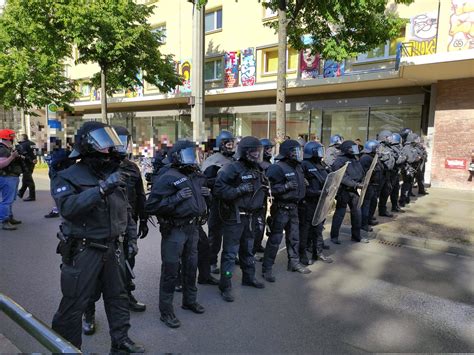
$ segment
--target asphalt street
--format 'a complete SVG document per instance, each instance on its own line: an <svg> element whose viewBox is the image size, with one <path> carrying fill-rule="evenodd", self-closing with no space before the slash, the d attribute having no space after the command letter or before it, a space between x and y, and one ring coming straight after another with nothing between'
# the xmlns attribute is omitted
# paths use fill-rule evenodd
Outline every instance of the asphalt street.
<svg viewBox="0 0 474 355"><path fill-rule="evenodd" d="M222 300L215 286L199 286L198 300L206 309L206 314L198 315L181 309L180 293L175 296L176 315L182 322L181 328L172 331L159 321L158 300L158 288L160 273L160 237L158 229L152 227L148 238L139 241L140 250L135 268L137 289L135 293L137 298L147 304L147 312L131 314L130 338L144 344L149 352L249 353L382 352L474 352L474 259L427 250L387 245L374 240L369 244L355 244L349 241L349 236L342 236L343 245L331 247L330 253L335 262L331 264L317 263L310 267L312 274L302 275L286 271L286 253L284 249L280 252L274 269L277 282L259 290L240 285L240 271L235 269L234 286L236 301L230 304ZM59 273L60 256L55 253L57 241L55 236L60 219L44 219L53 203L48 192L49 181L44 174L36 178L40 190L36 202L17 201L14 207L15 217L24 221L17 232L0 231L0 291L11 297L49 325L60 300ZM5 316L0 313L0 332L8 338L23 352L47 352L39 344ZM106 352L111 348L103 302L99 301L97 316L98 332L92 336L84 337L83 352ZM258 275L260 279L261 265L257 263Z"/></svg>

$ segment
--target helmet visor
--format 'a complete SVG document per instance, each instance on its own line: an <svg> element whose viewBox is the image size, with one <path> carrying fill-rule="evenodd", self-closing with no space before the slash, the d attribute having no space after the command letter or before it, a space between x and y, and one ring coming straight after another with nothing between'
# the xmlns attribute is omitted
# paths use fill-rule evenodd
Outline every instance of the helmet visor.
<svg viewBox="0 0 474 355"><path fill-rule="evenodd" d="M92 131L88 133L88 143L91 144L95 151L102 151L106 149L124 147L119 137L113 128L109 127L104 127Z"/></svg>
<svg viewBox="0 0 474 355"><path fill-rule="evenodd" d="M186 165L199 165L200 163L199 155L198 155L195 147L189 147L184 149L180 150L179 155L179 159L181 164Z"/></svg>
<svg viewBox="0 0 474 355"><path fill-rule="evenodd" d="M356 144L351 146L351 150L352 154L357 155L361 154L360 153L359 148L360 147Z"/></svg>
<svg viewBox="0 0 474 355"><path fill-rule="evenodd" d="M124 135L119 135L119 138L123 146L117 147L117 151L122 154L132 154L132 150L133 142L130 136Z"/></svg>
<svg viewBox="0 0 474 355"><path fill-rule="evenodd" d="M320 158L324 158L325 154L325 147L323 146L321 146L317 148L313 153L313 155Z"/></svg>
<svg viewBox="0 0 474 355"><path fill-rule="evenodd" d="M247 159L250 161L254 162L259 163L263 161L263 147L259 146L261 147L249 148L248 147L247 154Z"/></svg>
<svg viewBox="0 0 474 355"><path fill-rule="evenodd" d="M301 162L303 159L303 151L301 147L293 147L290 151L290 158L297 161Z"/></svg>

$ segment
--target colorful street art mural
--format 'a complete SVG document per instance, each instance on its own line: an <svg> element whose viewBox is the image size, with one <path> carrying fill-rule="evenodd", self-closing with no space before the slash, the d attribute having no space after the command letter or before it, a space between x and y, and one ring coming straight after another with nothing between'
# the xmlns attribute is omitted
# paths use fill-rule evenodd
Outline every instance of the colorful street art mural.
<svg viewBox="0 0 474 355"><path fill-rule="evenodd" d="M406 38L408 41L404 43L405 50L404 54L408 56L415 56L432 54L436 53L437 44L438 18L437 12L431 12L427 13L419 14L410 19L410 30Z"/></svg>
<svg viewBox="0 0 474 355"><path fill-rule="evenodd" d="M133 90L129 89L128 88L125 92L125 96L128 98L139 97L143 97L144 92L143 89L143 85L134 85L133 88ZM136 74L136 78L141 82L143 83L143 75L141 71L140 72Z"/></svg>
<svg viewBox="0 0 474 355"><path fill-rule="evenodd" d="M450 28L449 33L450 39L447 50L450 51L457 51L470 49L474 49L474 0L451 0L451 7Z"/></svg>
<svg viewBox="0 0 474 355"><path fill-rule="evenodd" d="M183 79L183 84L176 87L175 92L176 94L185 93L190 93L191 91L191 61L189 60L185 60L181 62L177 62L177 72L181 75Z"/></svg>
<svg viewBox="0 0 474 355"><path fill-rule="evenodd" d="M325 60L324 65L324 69L323 74L324 78L331 77L338 77L344 74L344 70L345 66L344 63L339 63L333 60Z"/></svg>
<svg viewBox="0 0 474 355"><path fill-rule="evenodd" d="M300 52L300 75L302 80L309 79L313 79L318 77L320 68L320 58L319 54L312 54L311 49L306 49Z"/></svg>
<svg viewBox="0 0 474 355"><path fill-rule="evenodd" d="M239 73L240 55L240 51L233 51L231 52L226 52L224 58L224 69L225 73L224 80L224 87L227 88L237 87L239 84Z"/></svg>
<svg viewBox="0 0 474 355"><path fill-rule="evenodd" d="M242 86L251 86L255 85L256 79L256 62L254 48L249 48L241 50L241 82Z"/></svg>

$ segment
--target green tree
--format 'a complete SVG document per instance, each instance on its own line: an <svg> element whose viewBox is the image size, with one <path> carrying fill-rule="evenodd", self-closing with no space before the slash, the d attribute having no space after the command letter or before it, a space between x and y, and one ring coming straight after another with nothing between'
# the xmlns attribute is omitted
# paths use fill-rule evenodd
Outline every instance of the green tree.
<svg viewBox="0 0 474 355"><path fill-rule="evenodd" d="M406 20L399 18L395 11L387 8L388 0L266 0L263 5L278 12L278 19L269 23L270 26L278 31L279 46L278 51L279 62L277 84L277 140L281 142L285 135L285 129L286 113L285 109L286 97L286 52L288 44L298 50L309 48L315 53L319 53L323 59L343 60L371 50L391 39L398 37L400 30L405 24ZM395 4L401 3L406 4L411 4L414 0L395 0ZM303 35L311 38L310 44L303 43Z"/></svg>
<svg viewBox="0 0 474 355"><path fill-rule="evenodd" d="M59 106L65 107L76 98L74 83L65 76L65 69L63 62L66 53L70 53L70 46L67 42L64 33L64 25L57 15L60 9L54 0L9 0L0 17L0 104L8 109L17 108L21 110L23 129L26 129L25 120L25 113L35 115L34 109L53 102Z"/></svg>
<svg viewBox="0 0 474 355"><path fill-rule="evenodd" d="M140 71L147 82L155 85L163 92L168 92L181 82L180 78L176 73L172 55L165 55L161 53L159 48L162 44L162 33L153 30L147 22L155 7L137 4L132 0L106 0L94 1L70 0L65 21L71 43L75 45L79 53L78 63L97 63L101 70L93 76L91 81L94 86L101 88L101 108L103 121L108 123L106 93L110 94L122 89L131 89L135 86L144 84L136 77Z"/></svg>

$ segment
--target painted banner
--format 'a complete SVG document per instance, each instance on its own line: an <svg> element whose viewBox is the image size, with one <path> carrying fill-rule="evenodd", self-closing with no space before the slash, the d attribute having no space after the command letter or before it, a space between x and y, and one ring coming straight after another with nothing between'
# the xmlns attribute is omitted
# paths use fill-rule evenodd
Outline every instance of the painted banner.
<svg viewBox="0 0 474 355"><path fill-rule="evenodd" d="M183 62L179 62L178 65L178 71L180 75L181 75L183 79L183 83L177 88L178 93L190 93L191 91L191 61L189 60L184 60Z"/></svg>
<svg viewBox="0 0 474 355"><path fill-rule="evenodd" d="M248 48L241 51L241 82L242 86L251 86L255 85L256 81L256 63L254 51L254 48Z"/></svg>
<svg viewBox="0 0 474 355"><path fill-rule="evenodd" d="M451 7L450 28L449 32L450 40L447 50L450 51L456 51L474 49L474 2L471 0L451 0Z"/></svg>
<svg viewBox="0 0 474 355"><path fill-rule="evenodd" d="M426 13L418 14L410 19L410 30L406 39L409 41L404 42L405 52L406 56L415 56L432 54L436 53L437 44L438 18L437 12L428 12Z"/></svg>
<svg viewBox="0 0 474 355"><path fill-rule="evenodd" d="M312 54L311 49L306 49L300 52L300 73L301 79L313 79L318 77L320 68L320 58L319 54Z"/></svg>
<svg viewBox="0 0 474 355"><path fill-rule="evenodd" d="M445 161L445 168L448 169L456 169L465 170L467 167L467 161L466 159L458 158L446 158Z"/></svg>
<svg viewBox="0 0 474 355"><path fill-rule="evenodd" d="M324 78L331 77L338 77L344 74L344 63L339 63L333 60L325 60L324 65L324 70L323 74Z"/></svg>
<svg viewBox="0 0 474 355"><path fill-rule="evenodd" d="M226 88L237 87L239 84L239 73L240 51L233 51L231 52L226 52L224 58L225 72L224 85Z"/></svg>

